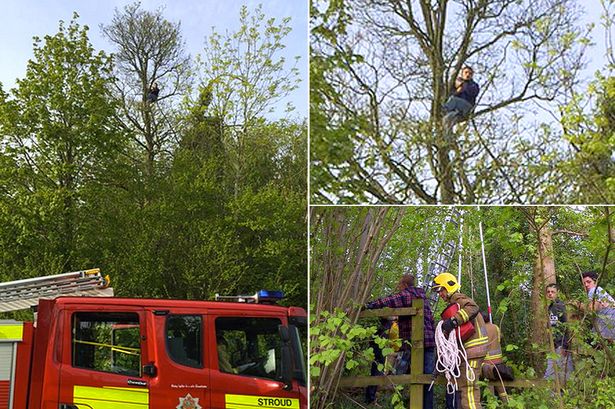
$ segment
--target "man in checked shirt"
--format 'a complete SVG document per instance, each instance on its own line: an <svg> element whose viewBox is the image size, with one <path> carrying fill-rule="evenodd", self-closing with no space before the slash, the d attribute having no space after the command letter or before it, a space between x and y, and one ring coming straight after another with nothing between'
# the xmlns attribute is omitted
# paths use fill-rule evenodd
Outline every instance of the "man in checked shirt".
<svg viewBox="0 0 615 409"><path fill-rule="evenodd" d="M415 277L410 274L404 274L399 281L397 288L398 292L392 295L372 301L366 304L365 309L394 308L398 308L411 307L413 300L418 299L424 300L424 370L422 373L432 375L435 363L435 340L434 331L435 327L432 312L424 291L422 288L415 287ZM404 342L399 353L409 352L411 336L411 316L400 316L398 321L399 333L399 337ZM423 398L423 409L433 409L433 389L429 390L429 385L424 385ZM373 397L375 400L375 388Z"/></svg>

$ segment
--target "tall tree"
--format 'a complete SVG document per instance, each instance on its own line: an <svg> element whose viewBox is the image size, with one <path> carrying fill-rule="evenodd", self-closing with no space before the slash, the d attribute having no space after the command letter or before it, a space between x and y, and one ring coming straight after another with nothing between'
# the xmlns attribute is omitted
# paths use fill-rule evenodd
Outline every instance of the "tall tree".
<svg viewBox="0 0 615 409"><path fill-rule="evenodd" d="M524 114L536 102L547 104L566 101L567 85L576 84L584 50L589 42L577 24L580 10L575 0L513 1L409 1L391 0L340 2L322 0L314 3L311 59L317 63L311 74L316 80L312 87L312 137L314 198L319 201L347 202L430 203L523 202L545 198L571 188L562 186L556 193L542 187L558 177L546 163L553 156L562 157L562 150L552 133L527 121ZM482 89L472 119L449 136L442 127L442 107L463 64L472 65Z"/></svg>
<svg viewBox="0 0 615 409"><path fill-rule="evenodd" d="M241 7L239 19L240 28L236 31L220 34L214 31L207 37L207 46L200 58L201 62L200 69L203 81L201 88L211 91L211 115L223 121L223 139L229 158L229 163L233 168L233 194L238 195L253 171L247 165L250 148L250 138L259 133L258 129L273 113L280 115L280 107L290 92L297 88L299 80L297 67L290 65L280 53L285 48L284 39L290 33L289 18L285 18L278 22L273 18L267 18L262 11L262 6L258 6L251 13L246 5ZM286 113L294 110L289 102L286 106Z"/></svg>
<svg viewBox="0 0 615 409"><path fill-rule="evenodd" d="M174 101L185 93L189 84L190 61L184 50L184 46L179 23L172 23L165 19L160 8L154 12L141 9L140 2L127 5L121 12L117 8L111 24L102 27L102 32L117 48L114 58L118 80L115 89L122 108L120 116L126 130L131 133L136 144L135 163L142 164L146 175L154 176L157 159L169 151L171 142L176 135L176 124L174 118ZM159 85L160 93L155 100L147 95L155 84Z"/></svg>
<svg viewBox="0 0 615 409"><path fill-rule="evenodd" d="M28 244L22 268L52 272L65 271L75 267L76 248L82 226L86 221L81 211L82 193L87 186L100 182L123 148L123 141L114 120L115 106L108 91L112 84L111 59L103 52L95 52L88 39L88 27L78 25L76 12L70 24L60 23L58 33L34 41L34 58L28 62L25 78L17 80L17 87L11 91L12 97L4 96L0 109L0 126L2 130L4 165L1 170L5 184L1 197L1 206L14 209L4 220L3 231L17 233L15 241Z"/></svg>
<svg viewBox="0 0 615 409"><path fill-rule="evenodd" d="M615 150L615 141L612 136L615 132L615 77L607 77L597 73L598 77L585 93L578 93L568 105L562 108L562 118L563 136L571 145L573 154L567 161L561 164L567 180L572 180L577 187L577 196L581 202L611 203L615 201L615 159L612 154ZM588 106L591 102L597 105L588 113Z"/></svg>
<svg viewBox="0 0 615 409"><path fill-rule="evenodd" d="M556 283L553 242L551 224L552 208L541 208L533 207L531 208L523 208L535 242L535 253L531 289L531 328L529 341L536 345L548 345L548 334L545 330L548 326L548 317L546 309L545 289L547 285ZM544 369L544 361L539 358L535 357L532 361L540 373Z"/></svg>

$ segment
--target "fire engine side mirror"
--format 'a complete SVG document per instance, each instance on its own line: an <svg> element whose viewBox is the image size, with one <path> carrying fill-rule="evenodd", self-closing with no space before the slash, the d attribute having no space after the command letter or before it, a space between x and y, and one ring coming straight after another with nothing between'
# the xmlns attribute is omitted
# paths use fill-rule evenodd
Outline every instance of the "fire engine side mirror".
<svg viewBox="0 0 615 409"><path fill-rule="evenodd" d="M280 337L282 341L281 354L281 362L280 379L278 379L284 383L284 389L289 391L292 387L292 359L290 341L290 336L288 327L279 324L278 328Z"/></svg>
<svg viewBox="0 0 615 409"><path fill-rule="evenodd" d="M157 369L153 362L151 362L149 363L144 365L143 368L143 374L144 374L151 377L155 377L157 373Z"/></svg>

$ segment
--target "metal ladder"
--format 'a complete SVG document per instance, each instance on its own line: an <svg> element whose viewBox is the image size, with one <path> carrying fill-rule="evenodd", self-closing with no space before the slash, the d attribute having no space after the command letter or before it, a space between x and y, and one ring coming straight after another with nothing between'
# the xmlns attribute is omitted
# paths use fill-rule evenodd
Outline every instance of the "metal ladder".
<svg viewBox="0 0 615 409"><path fill-rule="evenodd" d="M432 307L439 297L436 293L431 292L432 283L434 278L439 274L445 272L450 272L450 267L454 256L460 243L456 240L446 238L447 226L453 226L460 231L459 237L461 237L461 230L463 226L463 213L456 208L453 208L453 211L447 215L437 238L434 246L430 249L428 271L423 280L423 286Z"/></svg>
<svg viewBox="0 0 615 409"><path fill-rule="evenodd" d="M38 305L39 299L44 298L50 299L62 296L113 296L113 290L109 285L109 280L108 276L104 277L100 274L100 269L85 270L55 275L32 278L8 282L4 283L0 283L0 312L16 311L29 308Z"/></svg>

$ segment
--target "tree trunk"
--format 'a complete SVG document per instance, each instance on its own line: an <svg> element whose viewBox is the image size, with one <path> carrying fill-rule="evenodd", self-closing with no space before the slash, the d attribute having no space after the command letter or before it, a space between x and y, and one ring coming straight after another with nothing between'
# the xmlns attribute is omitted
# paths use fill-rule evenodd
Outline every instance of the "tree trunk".
<svg viewBox="0 0 615 409"><path fill-rule="evenodd" d="M549 345L549 337L547 331L548 326L547 303L545 297L545 289L547 284L556 283L555 267L553 253L552 231L547 224L535 227L539 230L535 232L538 241L536 258L534 263L532 287L531 304L532 319L530 339L531 343L539 346L539 350L534 353L534 367L539 374L545 370L543 348Z"/></svg>

